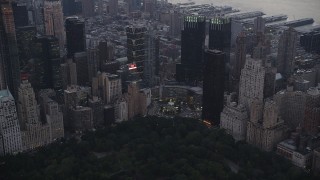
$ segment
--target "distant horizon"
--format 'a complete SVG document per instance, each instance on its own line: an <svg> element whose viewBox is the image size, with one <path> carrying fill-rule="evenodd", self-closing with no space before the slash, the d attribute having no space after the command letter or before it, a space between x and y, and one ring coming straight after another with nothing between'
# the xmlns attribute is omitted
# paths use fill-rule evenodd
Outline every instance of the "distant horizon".
<svg viewBox="0 0 320 180"><path fill-rule="evenodd" d="M168 0L168 2L176 4L179 3L183 3L194 2L197 4L210 4L220 6L227 5L245 12L250 11L254 11L256 10L264 12L268 16L280 14L284 14L288 15L288 20L300 19L305 18L313 18L316 24L320 24L320 15L319 11L320 7L320 0L302 0L304 1L298 0Z"/></svg>

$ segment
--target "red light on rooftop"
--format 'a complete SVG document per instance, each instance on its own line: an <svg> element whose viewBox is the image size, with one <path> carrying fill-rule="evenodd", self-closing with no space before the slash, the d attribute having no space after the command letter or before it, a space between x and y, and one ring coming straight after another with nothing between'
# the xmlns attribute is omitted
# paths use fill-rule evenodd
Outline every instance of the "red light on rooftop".
<svg viewBox="0 0 320 180"><path fill-rule="evenodd" d="M127 66L129 66L129 70L137 69L137 67L135 63L132 63Z"/></svg>

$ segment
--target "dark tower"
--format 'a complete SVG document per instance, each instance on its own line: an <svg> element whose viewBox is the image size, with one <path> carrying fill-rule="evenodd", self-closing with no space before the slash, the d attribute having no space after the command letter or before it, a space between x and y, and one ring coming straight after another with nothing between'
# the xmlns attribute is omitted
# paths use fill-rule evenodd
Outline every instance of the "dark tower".
<svg viewBox="0 0 320 180"><path fill-rule="evenodd" d="M15 25L16 29L18 27L28 26L29 24L28 14L27 7L26 5L19 5L15 2L13 2L12 5L13 12Z"/></svg>
<svg viewBox="0 0 320 180"><path fill-rule="evenodd" d="M225 64L225 60L224 62L225 55L223 52L216 50L208 50L205 54L205 58L203 74L203 96L202 115L202 119L206 120L210 122L214 125L218 125L220 122L220 114L223 110L224 96L224 84Z"/></svg>
<svg viewBox="0 0 320 180"><path fill-rule="evenodd" d="M221 51L225 53L225 57L226 67L228 67L228 65L230 61L230 57L231 37L231 20L230 18L220 17L215 17L210 20L209 31L209 49L216 49ZM229 79L231 78L229 77L230 69L226 68L225 73L225 87L226 91L231 89L231 85Z"/></svg>
<svg viewBox="0 0 320 180"><path fill-rule="evenodd" d="M6 0L1 0L0 3L0 60L0 89L5 89L9 88L10 92L12 92L16 100L18 95L17 90L20 84L19 56L18 52L14 20L12 6L10 1Z"/></svg>
<svg viewBox="0 0 320 180"><path fill-rule="evenodd" d="M210 20L209 31L209 49L216 49L222 51L228 55L227 53L230 53L231 39L231 21L229 18L221 17L216 17Z"/></svg>
<svg viewBox="0 0 320 180"><path fill-rule="evenodd" d="M127 40L127 52L128 62L131 64L135 64L136 66L136 70L139 74L141 78L142 78L144 67L144 63L146 56L146 51L145 53L146 47L146 40L145 36L147 31L147 28L142 26L129 26L126 28Z"/></svg>
<svg viewBox="0 0 320 180"><path fill-rule="evenodd" d="M84 21L76 17L71 17L73 18L67 18L65 24L66 31L67 49L67 56L68 58L72 58L76 52L82 52L86 51L86 46L85 29L85 25Z"/></svg>
<svg viewBox="0 0 320 180"><path fill-rule="evenodd" d="M42 36L35 39L34 53L35 61L35 70L30 81L35 89L36 90L51 88L58 90L62 88L62 82L60 74L60 62L61 64L60 54L59 41L56 37L52 36Z"/></svg>
<svg viewBox="0 0 320 180"><path fill-rule="evenodd" d="M205 21L206 23L205 17L199 16L186 16L184 19L184 28L181 33L181 64L177 64L176 75L176 80L180 82L185 82L189 84L202 80L202 67L203 55L205 40Z"/></svg>
<svg viewBox="0 0 320 180"><path fill-rule="evenodd" d="M34 26L25 26L23 27L17 27L16 29L17 45L19 53L20 69L21 69L25 68L28 64L29 61L32 57L32 49L34 46L34 40L36 36L36 27Z"/></svg>
<svg viewBox="0 0 320 180"><path fill-rule="evenodd" d="M79 14L82 12L82 5L81 1L71 0L62 0L63 10L63 14L66 16L71 16Z"/></svg>

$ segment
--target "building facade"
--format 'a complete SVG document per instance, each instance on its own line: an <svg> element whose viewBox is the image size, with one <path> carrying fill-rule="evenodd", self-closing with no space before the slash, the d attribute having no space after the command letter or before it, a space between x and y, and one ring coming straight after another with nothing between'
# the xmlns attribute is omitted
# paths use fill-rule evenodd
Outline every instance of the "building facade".
<svg viewBox="0 0 320 180"><path fill-rule="evenodd" d="M214 125L218 125L220 122L220 115L223 109L224 98L224 85L225 59L225 55L223 52L216 50L208 50L205 54L205 58L203 74L203 89L202 112L202 119L209 121Z"/></svg>
<svg viewBox="0 0 320 180"><path fill-rule="evenodd" d="M244 140L246 139L247 127L247 122L249 119L247 112L247 111L244 106L240 105L238 105L234 102L229 105L224 107L222 114L221 112L221 117L220 128L225 129L228 134L232 135L235 140L238 141Z"/></svg>
<svg viewBox="0 0 320 180"><path fill-rule="evenodd" d="M1 139L0 145L0 155L14 154L23 151L21 134L19 122L14 99L9 90L1 90L0 93L0 141Z"/></svg>
<svg viewBox="0 0 320 180"><path fill-rule="evenodd" d="M61 1L59 0L45 0L44 3L43 12L44 18L45 34L48 35L52 35L58 38L59 40L60 50L64 50L65 40L66 42L66 36L64 26L63 14Z"/></svg>
<svg viewBox="0 0 320 180"><path fill-rule="evenodd" d="M205 25L206 19L202 16L186 16L184 19L184 28L181 32L181 64L176 64L176 80L179 82L184 82L192 84L202 80L202 67L205 43Z"/></svg>

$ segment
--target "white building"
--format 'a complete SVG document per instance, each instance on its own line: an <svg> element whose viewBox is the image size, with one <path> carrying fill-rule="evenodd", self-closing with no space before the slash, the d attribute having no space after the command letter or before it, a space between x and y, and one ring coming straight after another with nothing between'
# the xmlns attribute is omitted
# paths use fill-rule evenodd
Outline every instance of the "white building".
<svg viewBox="0 0 320 180"><path fill-rule="evenodd" d="M116 104L115 109L115 118L116 123L121 123L119 122L127 121L128 119L128 104L125 98L121 98L121 100L120 98Z"/></svg>
<svg viewBox="0 0 320 180"><path fill-rule="evenodd" d="M232 135L235 140L237 141L244 140L246 139L247 123L249 117L248 116L246 109L242 105L238 105L234 102L229 105L224 107L223 111L221 114L220 126L223 130L224 128L228 134Z"/></svg>
<svg viewBox="0 0 320 180"><path fill-rule="evenodd" d="M101 87L102 91L102 97L105 103L108 104L112 103L113 102L122 95L122 91L121 78L117 75L104 73L100 73L102 74L99 74L99 86Z"/></svg>
<svg viewBox="0 0 320 180"><path fill-rule="evenodd" d="M257 60L250 58L247 57L245 65L241 72L240 81L239 100L239 104L241 104L245 106L248 111L249 107L253 100L258 100L262 102L263 101L264 93L263 94L264 88L265 72L265 68L263 67L262 62L261 60Z"/></svg>
<svg viewBox="0 0 320 180"><path fill-rule="evenodd" d="M24 150L29 149L33 149L51 143L50 124L46 123L47 124L42 124L39 119L40 113L39 107L35 98L35 94L33 89L30 84L27 80L23 80L18 90L19 97L18 102L18 106L20 121L22 133L22 141Z"/></svg>
<svg viewBox="0 0 320 180"><path fill-rule="evenodd" d="M49 124L50 130L50 136L52 141L59 138L63 138L64 136L64 128L63 119L63 115L59 107L58 103L49 98L46 98L44 101L45 110L47 123Z"/></svg>
<svg viewBox="0 0 320 180"><path fill-rule="evenodd" d="M10 154L14 154L19 152L22 151L22 141L20 128L17 113L15 104L14 99L9 90L1 90L0 93L0 147L0 155Z"/></svg>

